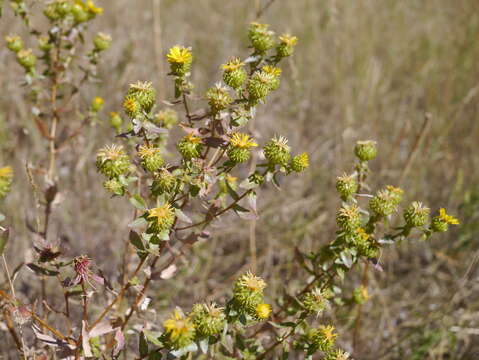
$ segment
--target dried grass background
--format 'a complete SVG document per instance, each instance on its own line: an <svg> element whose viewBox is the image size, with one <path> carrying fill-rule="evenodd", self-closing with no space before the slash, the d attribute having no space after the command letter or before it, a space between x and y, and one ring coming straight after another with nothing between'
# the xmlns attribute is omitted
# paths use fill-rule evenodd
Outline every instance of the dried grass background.
<svg viewBox="0 0 479 360"><path fill-rule="evenodd" d="M281 87L259 112L252 131L262 144L274 134L287 135L293 148L311 153L311 169L302 176L285 178L280 194L271 188L259 193L260 218L254 225L233 216L214 226L211 239L179 255L178 272L171 280L156 281L152 295L158 323L175 304L187 308L204 298L221 300L237 274L251 267L252 252L257 256L257 270L269 283L267 294L271 301L287 287L291 293L306 280L294 262L294 246L306 252L333 239L335 228L334 214L340 203L334 189L334 178L351 168L355 140L377 139L380 151L373 165L372 186L391 184L405 188L410 200L417 199L431 205L433 211L443 205L462 220L462 227L428 242L403 243L399 249L385 251L381 259L385 272L373 272L370 285L371 301L365 306L359 350L355 354L355 359L479 359L479 350L479 102L479 3L475 0L361 0L275 0L260 19L279 32L287 30L300 38L295 56L285 64ZM87 104L94 95L106 98L105 124L97 123L60 155L62 160L60 169L62 201L54 208L54 231L68 255L88 254L113 282L120 276L121 254L132 212L128 202L120 198L110 199L94 166L95 150L114 140L106 119L108 111L118 111L127 85L137 80L152 80L164 99L172 99L172 86L163 69L165 49L176 44L192 46L195 58L192 76L199 94L220 79L219 65L233 55L246 56L246 25L255 18L255 11L270 0L99 0L106 13L96 21L91 34L98 30L111 33L114 42L101 66L101 83L84 89L79 103ZM14 165L16 177L14 187L1 212L9 215L15 234L7 255L12 268L31 257L31 237L25 222L34 222L36 210L34 197L25 172L25 162L35 165L43 159L44 142L36 133L24 91L20 88L21 70L5 47L0 48L0 161ZM25 269L21 269L15 284L22 299L30 301L39 295L39 282ZM342 347L351 348L353 312L335 313ZM0 22L0 38L11 32L24 33L21 25L8 10ZM16 358L8 334L0 329L0 358ZM360 271L352 273L345 283L346 290L359 285ZM426 115L431 117L424 129ZM0 287L5 286L2 273Z"/></svg>

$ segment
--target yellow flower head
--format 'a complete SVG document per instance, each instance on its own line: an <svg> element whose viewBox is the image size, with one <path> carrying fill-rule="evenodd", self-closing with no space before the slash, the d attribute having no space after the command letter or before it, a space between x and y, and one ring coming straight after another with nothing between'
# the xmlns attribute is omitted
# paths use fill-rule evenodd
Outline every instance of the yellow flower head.
<svg viewBox="0 0 479 360"><path fill-rule="evenodd" d="M279 37L280 42L287 46L288 46L292 47L296 45L298 41L298 39L296 36L292 36L288 34L284 34Z"/></svg>
<svg viewBox="0 0 479 360"><path fill-rule="evenodd" d="M172 47L167 55L167 61L171 64L190 64L192 61L193 57L192 56L191 49L180 46L176 46Z"/></svg>
<svg viewBox="0 0 479 360"><path fill-rule="evenodd" d="M238 148L245 149L249 149L249 148L258 146L258 144L254 143L251 138L250 135L242 133L234 133L231 138L231 145Z"/></svg>
<svg viewBox="0 0 479 360"><path fill-rule="evenodd" d="M143 159L151 157L160 152L160 149L155 147L146 145L141 145L143 146L140 146L138 151L138 155Z"/></svg>
<svg viewBox="0 0 479 360"><path fill-rule="evenodd" d="M255 310L257 316L261 319L267 319L270 315L272 311L272 309L271 305L264 303L258 304Z"/></svg>
<svg viewBox="0 0 479 360"><path fill-rule="evenodd" d="M201 138L194 135L190 133L191 134L186 135L184 139L185 139L186 142L194 144L200 144L202 143L202 139Z"/></svg>
<svg viewBox="0 0 479 360"><path fill-rule="evenodd" d="M92 0L88 0L84 8L89 12L96 15L97 14L102 14L103 12L103 8L99 7L96 7L93 1Z"/></svg>
<svg viewBox="0 0 479 360"><path fill-rule="evenodd" d="M324 325L319 327L320 332L322 335L328 342L333 343L335 340L337 336L338 335L334 333L335 327L331 325L324 326Z"/></svg>
<svg viewBox="0 0 479 360"><path fill-rule="evenodd" d="M233 176L229 174L227 174L226 177L226 181L230 184L236 184L238 178Z"/></svg>
<svg viewBox="0 0 479 360"><path fill-rule="evenodd" d="M174 341L185 335L194 331L194 327L189 317L185 317L181 310L177 308L174 311L172 317L164 321L163 325L166 331L169 335L170 339Z"/></svg>
<svg viewBox="0 0 479 360"><path fill-rule="evenodd" d="M250 272L248 272L240 278L239 282L241 286L246 288L252 291L257 291L261 292L266 286L266 285L265 281L261 278L254 275Z"/></svg>
<svg viewBox="0 0 479 360"><path fill-rule="evenodd" d="M439 218L444 222L451 225L459 225L460 223L458 219L452 216L447 214L445 209L443 208L442 207L439 211Z"/></svg>
<svg viewBox="0 0 479 360"><path fill-rule="evenodd" d="M364 228L361 227L356 230L357 234L361 240L367 241L369 239L370 235L367 233L366 232Z"/></svg>
<svg viewBox="0 0 479 360"><path fill-rule="evenodd" d="M281 75L282 71L280 68L272 66L267 65L262 67L262 70L267 73L274 76L274 77L278 77Z"/></svg>
<svg viewBox="0 0 479 360"><path fill-rule="evenodd" d="M125 155L125 153L122 146L121 145L111 144L113 145L108 145L99 151L98 156L105 160L110 160L112 161L117 159Z"/></svg>
<svg viewBox="0 0 479 360"><path fill-rule="evenodd" d="M4 167L0 168L0 180L10 180L13 176L13 171L11 167L9 166Z"/></svg>
<svg viewBox="0 0 479 360"><path fill-rule="evenodd" d="M221 65L222 69L228 72L236 70L244 66L245 64L244 62L240 62L242 61L238 58L233 58L225 64Z"/></svg>
<svg viewBox="0 0 479 360"><path fill-rule="evenodd" d="M168 221L174 217L174 211L172 207L169 203L167 203L163 205L156 208L151 208L153 209L148 210L148 214L147 218L150 219L155 219L155 217L158 224L162 224L166 221Z"/></svg>

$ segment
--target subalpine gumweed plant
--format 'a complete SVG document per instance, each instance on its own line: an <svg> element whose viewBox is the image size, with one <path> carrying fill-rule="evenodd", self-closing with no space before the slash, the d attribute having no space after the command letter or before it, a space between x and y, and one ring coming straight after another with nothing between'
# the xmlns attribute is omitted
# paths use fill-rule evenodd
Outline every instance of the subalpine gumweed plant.
<svg viewBox="0 0 479 360"><path fill-rule="evenodd" d="M61 146L55 134L73 95L65 84L74 78L72 64L76 60L75 41L82 41L86 23L101 12L92 2L57 0L46 4L44 13L52 25L45 40L49 47L42 55L43 72L38 71L36 61L19 61L26 71L26 82L35 95L35 117L40 132L47 135L50 164L47 172L50 185L45 192L45 229L37 233L43 236L44 246L35 246L38 258L27 266L43 279L51 277L58 281L64 304L51 306L54 295L42 294L42 309L18 299L5 260L9 289L0 291L7 327L23 359L43 355L76 358L118 358L122 354L141 359L282 359L297 358L338 360L351 358L349 354L336 345L338 335L331 316L334 311L356 312L355 333L360 326L362 305L369 299L367 277L369 267L379 268L384 247L415 239L427 240L435 233L446 231L459 221L442 210L430 219L430 210L419 202L413 202L401 209L403 190L389 185L374 193L368 183L370 172L368 164L378 155L375 141L359 141L354 148L358 163L350 173L337 178L336 187L341 203L336 215L337 233L323 235L333 240L310 254L293 253L304 273L305 280L303 289L291 289L278 299L269 299L266 280L250 272L243 273L231 285L228 297L214 302L200 302L185 310L171 304L169 314L153 320L146 316L146 310L158 306L148 295L155 280L168 280L174 271L178 253L184 254L188 248L213 236L208 229L210 224L219 222L228 214L235 214L244 219L257 219L256 196L261 187L278 184L278 177L301 173L309 167L308 154L291 150L286 137L278 135L262 144L246 131L248 123L254 120L257 108L267 103L268 95L280 87L282 60L294 54L297 38L287 34L278 37L264 24L252 23L248 31L251 53L244 57L233 57L221 65L222 79L202 93L195 93L190 73L194 70L194 50L177 44L166 55L175 99L160 102L150 81L132 83L125 92L122 109L111 114L109 122L115 130L111 142L98 150L95 163L107 196L124 198L134 207L135 219L127 225L128 241L123 258L128 262L120 279L106 279L94 264L93 255L83 254L67 259L48 237L48 219L58 180L54 171L56 155ZM100 55L110 44L109 36L98 34L85 60L94 68ZM358 266L364 267L363 281L350 294L343 290L342 283L349 271ZM0 171L0 196L4 196L11 187L12 171L3 167ZM103 101L95 97L86 113L80 116L80 126L102 108ZM7 46L18 55L24 49L23 40L13 34L7 38ZM24 2L12 1L12 6L21 17L28 20L28 7ZM34 330L36 343L24 335L26 326ZM178 140L169 133L174 128L180 128L183 134ZM94 73L84 71L81 81L87 81ZM253 154L258 160L250 167ZM123 122L121 112L130 120ZM136 256L129 256L131 248Z"/></svg>

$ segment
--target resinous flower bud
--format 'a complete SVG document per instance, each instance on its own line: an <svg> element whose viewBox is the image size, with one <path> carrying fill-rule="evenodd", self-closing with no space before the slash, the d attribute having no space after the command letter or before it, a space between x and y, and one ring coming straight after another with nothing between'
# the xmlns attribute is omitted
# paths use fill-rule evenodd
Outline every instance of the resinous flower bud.
<svg viewBox="0 0 479 360"><path fill-rule="evenodd" d="M176 177L170 172L166 169L161 169L157 174L156 172L151 185L151 190L154 195L158 196L165 193L168 193L174 190L176 185Z"/></svg>
<svg viewBox="0 0 479 360"><path fill-rule="evenodd" d="M434 232L445 232L449 229L449 225L459 225L460 223L458 219L452 216L447 214L444 208L439 209L439 215L435 216L432 220L431 225L431 230Z"/></svg>
<svg viewBox="0 0 479 360"><path fill-rule="evenodd" d="M23 49L24 44L22 39L19 36L15 35L8 35L10 36L6 36L5 41L6 39L6 45L8 49L16 53Z"/></svg>
<svg viewBox="0 0 479 360"><path fill-rule="evenodd" d="M398 199L397 194L386 189L378 191L376 195L369 201L369 206L373 213L375 213L377 216L384 217L391 215L397 208L398 203Z"/></svg>
<svg viewBox="0 0 479 360"><path fill-rule="evenodd" d="M248 81L247 88L250 98L254 102L264 99L270 92L272 87L275 80L274 76L264 71L256 71Z"/></svg>
<svg viewBox="0 0 479 360"><path fill-rule="evenodd" d="M50 41L50 40L49 36L40 36L38 39L38 43L39 49L45 52L47 52L53 48L53 44Z"/></svg>
<svg viewBox="0 0 479 360"><path fill-rule="evenodd" d="M240 133L234 133L231 138L230 143L228 147L227 154L230 160L236 163L241 163L246 161L250 158L251 154L250 149L258 145L254 142L253 142L251 138L248 134Z"/></svg>
<svg viewBox="0 0 479 360"><path fill-rule="evenodd" d="M280 85L280 79L282 71L280 68L272 66L267 65L262 67L262 71L272 76L272 80L270 84L270 90L273 91L278 89Z"/></svg>
<svg viewBox="0 0 479 360"><path fill-rule="evenodd" d="M336 350L328 351L324 360L346 360L350 359L350 354L340 349L334 349Z"/></svg>
<svg viewBox="0 0 479 360"><path fill-rule="evenodd" d="M100 32L95 37L93 41L95 49L95 50L100 52L106 50L110 47L112 40L111 36L107 34Z"/></svg>
<svg viewBox="0 0 479 360"><path fill-rule="evenodd" d="M91 105L91 109L93 112L97 112L101 110L103 108L104 104L104 99L100 97L95 97L92 101Z"/></svg>
<svg viewBox="0 0 479 360"><path fill-rule="evenodd" d="M173 128L178 122L178 114L175 110L170 108L166 108L166 109L160 111L154 116L153 121L156 125L169 129Z"/></svg>
<svg viewBox="0 0 479 360"><path fill-rule="evenodd" d="M358 183L354 175L350 175L344 174L341 176L336 178L336 189L340 195L340 196L343 201L347 201L357 192L358 188Z"/></svg>
<svg viewBox="0 0 479 360"><path fill-rule="evenodd" d="M356 288L353 292L353 301L357 304L363 304L369 300L369 295L367 287L366 287L362 285L360 287Z"/></svg>
<svg viewBox="0 0 479 360"><path fill-rule="evenodd" d="M297 155L292 158L291 163L290 165L292 170L299 173L303 171L309 167L309 157L308 155L305 151L304 153Z"/></svg>
<svg viewBox="0 0 479 360"><path fill-rule="evenodd" d="M244 68L243 68L245 64L238 58L234 58L225 64L221 66L224 71L223 76L223 81L229 86L236 90L240 88L244 83L247 77L247 74Z"/></svg>
<svg viewBox="0 0 479 360"><path fill-rule="evenodd" d="M191 314L196 332L197 338L206 338L220 334L223 330L226 323L225 319L225 315L222 308L218 307L214 303L209 305L207 304L197 304L193 306Z"/></svg>
<svg viewBox="0 0 479 360"><path fill-rule="evenodd" d="M230 95L227 89L219 84L218 83L215 87L211 88L206 92L206 96L207 100L212 112L215 114L226 108L231 104L233 100Z"/></svg>
<svg viewBox="0 0 479 360"><path fill-rule="evenodd" d="M333 332L335 330L334 326L330 325L325 326L323 325L309 332L308 336L307 336L310 343L314 349L320 350L325 352L331 349L334 344L336 340L337 334Z"/></svg>
<svg viewBox="0 0 479 360"><path fill-rule="evenodd" d="M319 288L316 288L309 292L304 295L302 300L303 306L308 313L314 314L318 314L322 312L326 308L328 301L326 294Z"/></svg>
<svg viewBox="0 0 479 360"><path fill-rule="evenodd" d="M263 151L266 158L271 165L283 165L283 166L287 164L290 158L290 147L287 145L288 141L287 139L281 136L282 137L276 137L269 141L264 147Z"/></svg>
<svg viewBox="0 0 479 360"><path fill-rule="evenodd" d="M152 82L143 82L139 81L135 83L130 85L128 92L125 99L133 99L137 102L141 109L147 113L150 112L156 101L156 92L151 83Z"/></svg>
<svg viewBox="0 0 479 360"><path fill-rule="evenodd" d="M103 185L106 190L116 195L122 196L125 192L125 188L117 178L113 178L104 182Z"/></svg>
<svg viewBox="0 0 479 360"><path fill-rule="evenodd" d="M195 329L192 321L190 317L186 317L181 310L178 308L174 310L174 311L170 318L164 321L163 324L167 337L168 345L175 349L180 349L185 347L192 343L194 339L195 335Z"/></svg>
<svg viewBox="0 0 479 360"><path fill-rule="evenodd" d="M277 54L277 58L281 59L282 58L290 56L293 54L295 46L296 46L298 39L296 36L292 36L288 34L284 34L278 38L280 41L276 48Z"/></svg>
<svg viewBox="0 0 479 360"><path fill-rule="evenodd" d="M391 185L387 185L386 188L386 189L389 193L393 201L396 205L399 205L401 202L403 198L404 191L401 188L395 187Z"/></svg>
<svg viewBox="0 0 479 360"><path fill-rule="evenodd" d="M131 164L129 158L125 153L122 146L117 145L113 144L105 147L100 150L97 155L96 164L98 171L109 178L113 178L128 172Z"/></svg>
<svg viewBox="0 0 479 360"><path fill-rule="evenodd" d="M12 182L13 176L13 171L11 167L9 166L5 166L7 167L1 167L0 170L0 198L4 198L8 193L10 190Z"/></svg>
<svg viewBox="0 0 479 360"><path fill-rule="evenodd" d="M237 306L238 310L246 312L252 314L256 314L256 308L258 305L263 303L263 291L266 286L266 284L262 278L256 276L249 272L240 277L235 283L233 291L233 297L234 301Z"/></svg>
<svg viewBox="0 0 479 360"><path fill-rule="evenodd" d="M363 256L370 259L378 258L380 249L378 245L372 242L369 234L364 229L360 227L361 228L357 228L352 239L355 247L359 255Z"/></svg>
<svg viewBox="0 0 479 360"><path fill-rule="evenodd" d="M119 133L121 130L121 129L123 121L121 117L118 113L114 112L111 112L109 121L111 126L117 130Z"/></svg>
<svg viewBox="0 0 479 360"><path fill-rule="evenodd" d="M30 71L35 67L37 59L32 50L33 49L23 49L17 52L17 60L18 62L25 70Z"/></svg>
<svg viewBox="0 0 479 360"><path fill-rule="evenodd" d="M268 29L269 25L265 24L261 24L256 22L250 24L248 35L250 41L253 47L257 53L264 54L266 51L274 46L274 32L269 30Z"/></svg>
<svg viewBox="0 0 479 360"><path fill-rule="evenodd" d="M257 305L255 310L255 314L258 319L261 320L267 319L271 314L272 312L272 306L266 303L261 303Z"/></svg>
<svg viewBox="0 0 479 360"><path fill-rule="evenodd" d="M169 230L173 224L175 219L175 213L173 207L169 203L165 203L165 204L155 208L148 210L145 217L149 225L148 229L156 233L160 233L164 231Z"/></svg>
<svg viewBox="0 0 479 360"><path fill-rule="evenodd" d="M198 137L192 134L188 134L179 142L177 146L180 153L185 160L189 160L200 157L203 147L201 138Z"/></svg>
<svg viewBox="0 0 479 360"><path fill-rule="evenodd" d="M404 211L403 216L407 226L411 227L411 228L415 227L419 227L424 225L428 222L430 211L430 209L426 207L420 202L415 201L408 206Z"/></svg>
<svg viewBox="0 0 479 360"><path fill-rule="evenodd" d="M88 12L85 8L84 6L83 6L78 2L73 5L71 12L75 23L82 23L87 21L91 18ZM49 19L51 20L55 20L54 17L53 19ZM45 15L48 17L47 13Z"/></svg>
<svg viewBox="0 0 479 360"><path fill-rule="evenodd" d="M179 45L172 47L167 55L167 60L170 65L171 73L177 76L184 76L190 69L193 58L190 48L186 48Z"/></svg>
<svg viewBox="0 0 479 360"><path fill-rule="evenodd" d="M336 217L336 221L341 230L348 233L354 233L361 225L361 218L360 211L358 206L354 204L350 205L345 205L339 209Z"/></svg>
<svg viewBox="0 0 479 360"><path fill-rule="evenodd" d="M159 169L163 165L164 161L160 149L153 146L143 145L139 147L138 154L141 159L141 165L148 171L153 172Z"/></svg>
<svg viewBox="0 0 479 360"><path fill-rule="evenodd" d="M356 156L362 161L369 161L373 159L377 156L377 151L376 142L371 140L366 140L368 141L358 141L356 144L354 151Z"/></svg>

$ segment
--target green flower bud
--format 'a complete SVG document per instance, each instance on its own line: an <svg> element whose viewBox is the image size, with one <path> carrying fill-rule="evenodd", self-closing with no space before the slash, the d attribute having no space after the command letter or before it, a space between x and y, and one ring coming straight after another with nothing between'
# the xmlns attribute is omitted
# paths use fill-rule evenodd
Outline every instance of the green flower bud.
<svg viewBox="0 0 479 360"><path fill-rule="evenodd" d="M38 40L39 49L45 52L47 52L52 49L53 45L50 42L50 38L47 36L41 36Z"/></svg>
<svg viewBox="0 0 479 360"><path fill-rule="evenodd" d="M316 288L311 291L305 294L302 299L303 306L308 313L313 314L319 314L325 309L328 304L328 300L326 294L319 289L320 288Z"/></svg>
<svg viewBox="0 0 479 360"><path fill-rule="evenodd" d="M270 90L273 91L278 89L280 84L280 79L282 71L280 68L272 66L267 65L262 67L262 71L272 76L272 79L270 85Z"/></svg>
<svg viewBox="0 0 479 360"><path fill-rule="evenodd" d="M285 137L275 137L266 144L263 150L265 156L269 163L273 165L281 165L285 166L288 162L290 158L290 147L287 145L288 141Z"/></svg>
<svg viewBox="0 0 479 360"><path fill-rule="evenodd" d="M185 160L189 160L200 157L203 147L201 138L195 136L191 134L189 134L180 141L177 146L180 153Z"/></svg>
<svg viewBox="0 0 479 360"><path fill-rule="evenodd" d="M118 179L114 178L104 181L103 185L106 190L116 195L123 196L125 192L125 189Z"/></svg>
<svg viewBox="0 0 479 360"><path fill-rule="evenodd" d="M305 152L292 158L291 162L291 166L290 164L292 170L299 173L303 171L309 167L309 158L308 154Z"/></svg>
<svg viewBox="0 0 479 360"><path fill-rule="evenodd" d="M159 173L155 174L155 176L151 188L152 193L156 196L166 193L172 192L176 185L176 177L172 174L166 169L161 169Z"/></svg>
<svg viewBox="0 0 479 360"><path fill-rule="evenodd" d="M193 306L191 314L196 331L196 336L201 339L206 338L220 334L223 330L226 323L225 319L225 315L222 308L217 307L214 303L210 305L204 304L197 304Z"/></svg>
<svg viewBox="0 0 479 360"><path fill-rule="evenodd" d="M96 50L100 52L106 50L110 47L112 40L111 36L100 32L95 37L93 41L95 49Z"/></svg>
<svg viewBox="0 0 479 360"><path fill-rule="evenodd" d="M15 35L8 35L10 36L6 36L5 41L6 39L6 45L8 49L16 53L17 53L22 50L24 45L23 41L19 36Z"/></svg>
<svg viewBox="0 0 479 360"><path fill-rule="evenodd" d="M310 330L307 335L308 341L313 348L313 349L323 351L325 352L331 349L334 344L336 340L337 334L333 332L335 330L334 326L330 325L324 326L323 325L318 328Z"/></svg>
<svg viewBox="0 0 479 360"><path fill-rule="evenodd" d="M178 122L178 113L174 110L170 108L165 109L160 111L154 116L153 121L156 125L169 129L173 128Z"/></svg>
<svg viewBox="0 0 479 360"><path fill-rule="evenodd" d="M100 97L95 97L92 101L91 106L91 110L94 112L98 112L103 108L104 104L104 99Z"/></svg>
<svg viewBox="0 0 479 360"><path fill-rule="evenodd" d="M121 129L123 121L121 117L118 113L114 112L111 112L110 115L110 125L114 128L119 132L121 131Z"/></svg>
<svg viewBox="0 0 479 360"><path fill-rule="evenodd" d="M57 2L52 2L47 4L43 12L44 15L52 22L60 19L61 17L60 13L58 11L58 6Z"/></svg>
<svg viewBox="0 0 479 360"><path fill-rule="evenodd" d="M354 204L352 205L345 205L339 209L336 217L336 221L338 225L343 232L352 233L356 232L361 225L361 217L359 207Z"/></svg>
<svg viewBox="0 0 479 360"><path fill-rule="evenodd" d="M295 46L296 46L298 39L297 37L289 35L290 34L285 34L279 37L280 42L278 45L276 49L277 53L276 57L280 59L282 58L290 56L293 54Z"/></svg>
<svg viewBox="0 0 479 360"><path fill-rule="evenodd" d="M254 22L250 24L248 35L250 41L255 51L263 55L266 51L274 46L274 32L269 30L268 29L269 25L265 24L261 24Z"/></svg>
<svg viewBox="0 0 479 360"><path fill-rule="evenodd" d="M9 192L10 191L13 177L13 171L11 167L7 166L8 167L4 167L0 168L0 199L5 197Z"/></svg>
<svg viewBox="0 0 479 360"><path fill-rule="evenodd" d="M161 154L161 150L152 146L148 146L142 145L139 149L138 154L142 160L141 165L148 171L153 172L159 169L163 165L164 161Z"/></svg>
<svg viewBox="0 0 479 360"><path fill-rule="evenodd" d="M173 207L168 203L160 206L149 210L143 215L148 222L148 230L156 233L160 233L170 229L174 223L175 219L175 213Z"/></svg>
<svg viewBox="0 0 479 360"><path fill-rule="evenodd" d="M72 8L71 12L73 16L75 23L82 23L87 21L90 19L90 15L86 9L85 11L85 8L79 4L74 4Z"/></svg>
<svg viewBox="0 0 479 360"><path fill-rule="evenodd" d="M259 185L261 185L263 184L265 180L264 176L260 174L257 172L256 172L252 174L248 177L248 180L252 183Z"/></svg>
<svg viewBox="0 0 479 360"><path fill-rule="evenodd" d="M405 220L407 226L412 227L410 228L416 227L420 227L424 225L428 222L430 210L429 208L423 206L422 202L417 202L415 201L408 206L404 211L403 216Z"/></svg>
<svg viewBox="0 0 479 360"><path fill-rule="evenodd" d="M150 112L156 101L156 92L151 83L149 82L140 82L140 81L134 84L131 84L125 99L134 99L138 103L142 110L146 112L146 113Z"/></svg>
<svg viewBox="0 0 479 360"><path fill-rule="evenodd" d="M195 334L195 330L194 325L190 317L186 317L178 307L174 312L170 318L164 321L163 325L165 329L166 337L168 346L174 349L181 349L191 344L194 340Z"/></svg>
<svg viewBox="0 0 479 360"><path fill-rule="evenodd" d="M274 76L264 71L256 71L248 81L247 88L250 98L254 102L264 99L269 93L274 85L275 80Z"/></svg>
<svg viewBox="0 0 479 360"><path fill-rule="evenodd" d="M354 175L350 175L344 174L341 177L337 177L336 182L336 189L340 195L340 196L343 201L347 201L351 199L353 195L357 192L358 188L358 184L356 179Z"/></svg>
<svg viewBox="0 0 479 360"><path fill-rule="evenodd" d="M447 214L444 208L439 209L439 215L435 216L432 220L431 225L430 229L434 232L445 232L449 229L449 225L459 225L459 220L452 216Z"/></svg>
<svg viewBox="0 0 479 360"><path fill-rule="evenodd" d="M25 70L30 71L35 67L37 59L32 50L30 49L21 49L17 54L17 60L18 62Z"/></svg>
<svg viewBox="0 0 479 360"><path fill-rule="evenodd" d="M212 112L216 114L222 110L226 109L232 102L233 100L230 95L227 89L218 84L212 88L207 91L206 96L207 100Z"/></svg>
<svg viewBox="0 0 479 360"><path fill-rule="evenodd" d="M354 234L353 238L353 242L356 249L359 255L371 259L377 258L379 255L379 246L374 243L370 242L370 235L362 228L358 228Z"/></svg>
<svg viewBox="0 0 479 360"><path fill-rule="evenodd" d="M171 73L176 76L182 77L190 70L193 58L190 48L186 48L181 46L175 46L170 49L167 55L167 60L170 65Z"/></svg>
<svg viewBox="0 0 479 360"><path fill-rule="evenodd" d="M396 194L385 189L377 192L377 193L369 202L369 206L373 213L375 213L377 216L384 217L391 215L397 208L398 203L397 202L397 196L394 195Z"/></svg>
<svg viewBox="0 0 479 360"><path fill-rule="evenodd" d="M399 205L401 202L403 198L404 191L400 188L395 187L391 185L387 185L389 186L386 186L386 189L389 193L395 205Z"/></svg>
<svg viewBox="0 0 479 360"><path fill-rule="evenodd" d="M264 280L259 277L253 275L253 274L249 272L240 277L235 283L233 291L233 299L236 306L237 310L244 313L248 313L254 315L256 314L256 308L259 304L263 303L263 291L266 286Z"/></svg>
<svg viewBox="0 0 479 360"><path fill-rule="evenodd" d="M377 156L377 151L376 142L374 141L369 140L367 141L358 141L356 144L355 149L354 151L356 156L362 161L369 161L373 159Z"/></svg>
<svg viewBox="0 0 479 360"><path fill-rule="evenodd" d="M98 152L96 161L96 165L99 172L111 179L128 172L130 168L130 162L129 158L125 153L122 146L117 145L113 145L107 146L103 148Z"/></svg>
<svg viewBox="0 0 479 360"><path fill-rule="evenodd" d="M366 303L369 299L369 295L367 287L366 287L362 285L360 287L356 288L353 292L353 301L357 304L362 304Z"/></svg>
<svg viewBox="0 0 479 360"><path fill-rule="evenodd" d="M222 66L224 71L223 75L223 79L226 84L236 90L240 88L244 83L247 77L247 74L243 67L245 64L238 58L234 58Z"/></svg>

